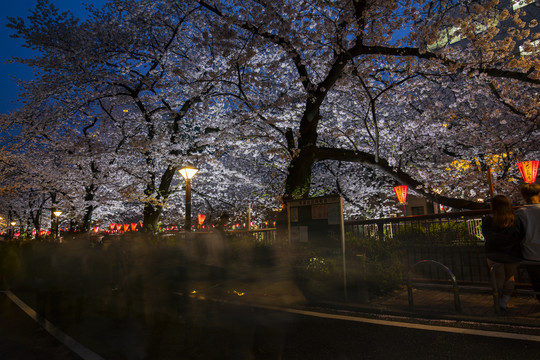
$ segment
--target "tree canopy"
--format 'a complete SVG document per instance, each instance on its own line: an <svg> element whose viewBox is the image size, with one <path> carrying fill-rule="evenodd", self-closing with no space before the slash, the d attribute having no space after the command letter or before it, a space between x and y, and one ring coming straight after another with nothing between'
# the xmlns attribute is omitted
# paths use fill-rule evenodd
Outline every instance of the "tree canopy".
<svg viewBox="0 0 540 360"><path fill-rule="evenodd" d="M194 206L199 213L242 212L250 202L258 214L280 207L288 199L335 193L345 197L347 217L381 217L393 211L392 186L406 183L414 193L454 208L471 209L485 206L475 200L487 196L487 169L493 173L496 192L514 193L520 177L514 164L521 159L539 159L540 62L538 52L537 16L496 1L383 1L379 0L237 1L109 0L102 9L88 7L89 17L83 21L55 8L48 0L40 0L27 19L9 18L9 28L39 55L31 59L14 59L35 69L35 80L22 83L24 107L1 118L5 137L3 143L2 202L17 214L35 214L60 205L87 230L92 222L144 220L145 228L155 229L159 221L177 223L182 215L183 181L176 171L188 163L201 169L193 182Z"/></svg>

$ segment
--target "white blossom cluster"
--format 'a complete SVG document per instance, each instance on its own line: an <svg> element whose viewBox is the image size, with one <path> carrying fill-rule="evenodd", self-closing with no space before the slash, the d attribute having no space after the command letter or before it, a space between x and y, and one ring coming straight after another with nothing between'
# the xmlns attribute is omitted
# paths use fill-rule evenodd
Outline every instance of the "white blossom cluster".
<svg viewBox="0 0 540 360"><path fill-rule="evenodd" d="M395 213L396 204L391 187L404 183L416 194L455 208L474 208L488 194L487 175L491 171L496 192L513 195L520 182L516 161L539 159L540 60L538 54L538 21L522 8L515 11L501 7L498 1L452 1L310 0L240 0L109 0L102 9L88 7L89 17L82 21L54 7L48 0L40 0L27 19L11 18L9 24L14 34L40 53L36 58L16 60L35 69L35 79L21 83L24 105L12 114L2 114L2 167L0 184L3 218L10 217L36 228L48 226L50 208L62 208L67 217L85 229L110 222L142 222L149 226L180 223L184 217L184 180L176 171L188 164L200 169L192 183L193 212L216 218L224 211L241 216L251 203L254 217L262 221L289 198L340 193L345 201L346 218L373 218Z"/></svg>

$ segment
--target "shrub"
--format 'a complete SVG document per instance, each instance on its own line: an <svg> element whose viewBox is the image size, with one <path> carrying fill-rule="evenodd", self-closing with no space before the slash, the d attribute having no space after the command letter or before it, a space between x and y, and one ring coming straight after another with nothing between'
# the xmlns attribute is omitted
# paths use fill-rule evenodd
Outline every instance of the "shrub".
<svg viewBox="0 0 540 360"><path fill-rule="evenodd" d="M357 238L352 237L351 234L347 234L346 250L347 248L347 259L348 277L350 280L350 287L357 286L362 291L368 293L370 298L376 296L384 295L398 288L403 282L403 275L402 254L399 241L391 239L380 240L375 237Z"/></svg>

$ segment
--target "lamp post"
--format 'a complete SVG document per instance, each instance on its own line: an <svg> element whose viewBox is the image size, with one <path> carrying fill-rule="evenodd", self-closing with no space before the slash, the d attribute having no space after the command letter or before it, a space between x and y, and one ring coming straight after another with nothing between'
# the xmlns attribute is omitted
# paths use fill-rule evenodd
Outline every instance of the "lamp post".
<svg viewBox="0 0 540 360"><path fill-rule="evenodd" d="M404 212L404 216L406 216L406 204L407 190L407 186L405 185L400 185L393 188L400 204L403 204Z"/></svg>
<svg viewBox="0 0 540 360"><path fill-rule="evenodd" d="M524 161L517 163L518 168L520 172L525 183L531 184L535 182L538 174L538 170L540 161Z"/></svg>
<svg viewBox="0 0 540 360"><path fill-rule="evenodd" d="M185 222L184 226L186 231L191 231L191 180L199 170L191 166L187 166L179 170L180 174L185 178L186 182L186 191L185 210L186 214L185 215Z"/></svg>
<svg viewBox="0 0 540 360"><path fill-rule="evenodd" d="M56 217L56 222L55 237L57 240L59 233L59 217L62 213L62 211L56 210L52 212Z"/></svg>
<svg viewBox="0 0 540 360"><path fill-rule="evenodd" d="M15 221L11 221L10 223L11 227L11 237L13 238L15 234L15 227L16 223Z"/></svg>

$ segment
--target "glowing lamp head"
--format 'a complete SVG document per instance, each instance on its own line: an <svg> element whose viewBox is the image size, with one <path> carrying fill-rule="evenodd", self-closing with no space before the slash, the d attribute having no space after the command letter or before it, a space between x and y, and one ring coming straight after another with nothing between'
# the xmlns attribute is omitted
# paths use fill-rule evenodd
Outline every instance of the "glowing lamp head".
<svg viewBox="0 0 540 360"><path fill-rule="evenodd" d="M394 187L394 190L400 204L404 204L406 203L407 193L407 186L405 185L402 185Z"/></svg>
<svg viewBox="0 0 540 360"><path fill-rule="evenodd" d="M520 172L525 183L531 184L535 182L538 174L539 163L540 163L539 161L523 161L518 163L517 164L518 168Z"/></svg>
<svg viewBox="0 0 540 360"><path fill-rule="evenodd" d="M199 170L193 167L187 166L183 168L179 170L178 170L183 177L187 180L189 180L195 176L195 175L198 171Z"/></svg>
<svg viewBox="0 0 540 360"><path fill-rule="evenodd" d="M57 210L52 213L57 217L59 217L62 213L62 211Z"/></svg>
<svg viewBox="0 0 540 360"><path fill-rule="evenodd" d="M15 226L17 224L15 223L17 222L14 221L10 222L11 227L12 226Z"/></svg>

